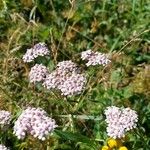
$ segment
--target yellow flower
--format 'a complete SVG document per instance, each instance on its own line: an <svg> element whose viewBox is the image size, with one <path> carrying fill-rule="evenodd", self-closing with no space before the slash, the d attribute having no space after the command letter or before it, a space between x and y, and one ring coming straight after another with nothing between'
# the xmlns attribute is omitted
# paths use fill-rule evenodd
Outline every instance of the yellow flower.
<svg viewBox="0 0 150 150"><path fill-rule="evenodd" d="M107 146L103 146L101 150L112 150Z"/></svg>
<svg viewBox="0 0 150 150"><path fill-rule="evenodd" d="M123 146L118 149L120 150L128 150L127 147Z"/></svg>
<svg viewBox="0 0 150 150"><path fill-rule="evenodd" d="M110 148L118 147L117 146L117 140L113 139L109 139L107 143Z"/></svg>

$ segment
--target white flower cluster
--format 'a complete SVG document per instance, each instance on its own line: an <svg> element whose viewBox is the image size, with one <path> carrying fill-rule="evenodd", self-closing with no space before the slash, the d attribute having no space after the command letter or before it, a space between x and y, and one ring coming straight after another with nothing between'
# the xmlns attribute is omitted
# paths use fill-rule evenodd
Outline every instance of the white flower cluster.
<svg viewBox="0 0 150 150"><path fill-rule="evenodd" d="M42 56L49 55L50 52L49 52L48 48L47 48L45 43L40 42L40 43L37 44L32 47L34 48L27 49L27 50L23 57L23 61L26 62L31 62L32 61L39 56Z"/></svg>
<svg viewBox="0 0 150 150"><path fill-rule="evenodd" d="M64 74L77 71L77 69L78 69L76 64L70 60L66 61L63 61L58 63L57 66L57 71L58 71L62 73L66 73Z"/></svg>
<svg viewBox="0 0 150 150"><path fill-rule="evenodd" d="M86 65L88 66L103 65L103 66L107 65L110 61L108 58L108 55L107 54L103 54L99 52L94 52L91 50L85 50L87 51L83 51L81 54L81 58L82 60L86 60L87 61Z"/></svg>
<svg viewBox="0 0 150 150"><path fill-rule="evenodd" d="M59 86L63 84L65 80L65 76L64 76L59 72L56 70L54 71L46 76L46 77L43 83L44 84L42 85L48 89L52 89L56 88L56 90Z"/></svg>
<svg viewBox="0 0 150 150"><path fill-rule="evenodd" d="M110 106L112 107L107 107L106 111L105 109L106 120L105 120L108 125L107 128L107 132L108 136L109 136L115 139L117 138L121 138L125 136L125 132L126 132L134 128L136 128L137 123L138 119L138 115L137 115L136 111L132 110L129 108L119 108L115 106Z"/></svg>
<svg viewBox="0 0 150 150"><path fill-rule="evenodd" d="M0 144L0 150L10 150L4 145Z"/></svg>
<svg viewBox="0 0 150 150"><path fill-rule="evenodd" d="M7 111L3 110L1 110L0 113L0 125L6 125L10 123L11 119L11 113Z"/></svg>
<svg viewBox="0 0 150 150"><path fill-rule="evenodd" d="M86 83L86 79L84 75L82 74L77 74L73 73L72 75L67 78L68 79L64 81L64 83L59 86L60 91L61 89L62 95L68 96L67 95L71 96L75 94L80 94L84 87Z"/></svg>
<svg viewBox="0 0 150 150"><path fill-rule="evenodd" d="M31 69L29 73L29 79L31 83L33 83L43 81L48 73L48 71L46 67L47 66L45 66L41 64L35 64Z"/></svg>
<svg viewBox="0 0 150 150"><path fill-rule="evenodd" d="M55 120L48 117L46 112L43 109L39 108L33 108L29 107L25 110L24 110L15 123L14 128L14 133L18 138L19 139L24 139L26 135L27 134L31 134L32 136L41 140L45 140L47 135L50 133L54 132L52 131L58 126L55 124Z"/></svg>
<svg viewBox="0 0 150 150"><path fill-rule="evenodd" d="M62 95L69 96L73 96L71 95L82 93L80 92L84 89L86 81L86 77L82 74L80 74L78 73L78 69L76 64L69 60L70 61L67 61L59 62L56 68L52 73L47 76L43 84L47 89L50 89L55 88L60 90L62 94Z"/></svg>

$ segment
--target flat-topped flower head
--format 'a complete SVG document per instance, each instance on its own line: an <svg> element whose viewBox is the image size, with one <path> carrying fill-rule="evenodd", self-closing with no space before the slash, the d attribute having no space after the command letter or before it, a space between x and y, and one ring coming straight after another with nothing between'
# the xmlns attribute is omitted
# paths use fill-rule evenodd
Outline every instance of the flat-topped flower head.
<svg viewBox="0 0 150 150"><path fill-rule="evenodd" d="M137 124L136 124L138 121L138 117L136 111L130 109L130 108L126 108L122 110L122 115L120 119L120 121L124 122L124 127L126 130L127 131L132 130L130 129L136 128Z"/></svg>
<svg viewBox="0 0 150 150"><path fill-rule="evenodd" d="M10 150L4 145L0 144L0 150Z"/></svg>
<svg viewBox="0 0 150 150"><path fill-rule="evenodd" d="M31 134L32 136L41 140L45 140L48 134L52 134L52 133L57 126L54 119L51 118L47 116L47 114L43 109L39 108L33 108L29 107L25 110L24 110L15 123L14 128L14 133L18 138L19 139L24 139L26 135L27 134Z"/></svg>
<svg viewBox="0 0 150 150"><path fill-rule="evenodd" d="M48 89L52 89L57 88L64 83L68 76L68 74L66 74L59 70L60 71L56 70L54 71L46 76L46 77L43 83L43 86L47 88Z"/></svg>
<svg viewBox="0 0 150 150"><path fill-rule="evenodd" d="M84 60L89 60L91 56L93 56L95 54L90 48L89 50L83 51L81 54L81 59Z"/></svg>
<svg viewBox="0 0 150 150"><path fill-rule="evenodd" d="M10 123L11 119L11 113L7 111L4 110L0 110L0 125L6 125Z"/></svg>
<svg viewBox="0 0 150 150"><path fill-rule="evenodd" d="M34 65L31 69L29 73L29 79L31 83L39 82L43 81L46 77L47 73L48 75L48 71L46 67L47 66L45 66L41 64L38 64Z"/></svg>
<svg viewBox="0 0 150 150"><path fill-rule="evenodd" d="M63 84L58 87L61 91L62 93L62 95L69 96L76 95L81 93L85 87L86 81L86 77L82 74L73 74L65 80Z"/></svg>
<svg viewBox="0 0 150 150"><path fill-rule="evenodd" d="M40 43L35 44L32 48L28 49L27 50L25 54L23 56L23 61L26 62L31 62L36 58L39 56L45 56L50 54L50 53L45 43L40 42Z"/></svg>
<svg viewBox="0 0 150 150"><path fill-rule="evenodd" d="M106 120L105 120L108 125L107 128L107 132L108 136L109 136L115 139L117 138L121 138L124 137L126 132L132 129L136 128L137 123L138 119L138 115L137 115L136 111L133 110L129 108L119 108L115 106L110 106L112 107L107 107L106 111L105 109Z"/></svg>
<svg viewBox="0 0 150 150"><path fill-rule="evenodd" d="M32 62L33 61L35 57L33 51L33 49L31 47L29 50L28 48L25 54L24 54L22 59L23 59L24 62Z"/></svg>
<svg viewBox="0 0 150 150"><path fill-rule="evenodd" d="M57 66L56 70L62 73L68 73L76 71L78 68L77 69L77 64L76 64L70 60L66 60L68 61L63 61L58 63Z"/></svg>
<svg viewBox="0 0 150 150"><path fill-rule="evenodd" d="M81 58L82 60L86 60L87 61L86 65L89 66L101 65L105 66L109 63L112 62L108 59L108 55L106 54L101 53L99 52L95 52L91 50L86 50L88 51L83 51L81 54Z"/></svg>
<svg viewBox="0 0 150 150"><path fill-rule="evenodd" d="M85 75L77 73L79 69L78 69L76 64L70 60L69 61L65 61L59 62L55 70L51 73L47 75L42 85L48 89L53 89L55 88L60 90L62 95L68 96L77 95L75 94L80 94L83 89L85 88L85 84L87 80L86 79Z"/></svg>
<svg viewBox="0 0 150 150"><path fill-rule="evenodd" d="M41 43L37 43L35 46L34 44L33 51L35 58L39 56L45 56L50 54L50 53L45 43L39 42Z"/></svg>
<svg viewBox="0 0 150 150"><path fill-rule="evenodd" d="M116 123L112 124L110 124L112 125L108 124L107 129L107 135L110 137L115 138L113 139L121 138L125 136L125 129L118 123L114 124Z"/></svg>

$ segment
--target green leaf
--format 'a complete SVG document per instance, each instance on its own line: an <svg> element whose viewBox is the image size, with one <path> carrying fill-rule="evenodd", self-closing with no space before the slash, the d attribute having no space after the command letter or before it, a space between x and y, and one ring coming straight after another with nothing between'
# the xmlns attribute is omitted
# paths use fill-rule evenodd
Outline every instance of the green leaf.
<svg viewBox="0 0 150 150"><path fill-rule="evenodd" d="M92 140L87 137L77 133L73 133L65 131L55 130L55 133L60 137L67 140L71 140L72 141L85 143L89 146L94 149L96 149L96 147L93 140Z"/></svg>
<svg viewBox="0 0 150 150"><path fill-rule="evenodd" d="M86 115L72 115L73 118L81 119L88 120L94 120L95 121L104 119L101 117L103 116L98 116ZM68 118L71 116L69 115L59 115L59 117L64 117Z"/></svg>

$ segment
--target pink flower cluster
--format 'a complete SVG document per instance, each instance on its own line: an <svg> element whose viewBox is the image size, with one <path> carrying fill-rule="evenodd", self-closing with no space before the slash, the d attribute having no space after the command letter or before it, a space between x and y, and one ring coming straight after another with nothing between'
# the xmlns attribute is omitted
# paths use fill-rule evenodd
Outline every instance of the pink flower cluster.
<svg viewBox="0 0 150 150"><path fill-rule="evenodd" d="M3 110L1 110L0 113L0 125L6 125L10 123L11 119L11 113L7 111Z"/></svg>
<svg viewBox="0 0 150 150"><path fill-rule="evenodd" d="M4 145L0 144L0 150L10 150Z"/></svg>
<svg viewBox="0 0 150 150"><path fill-rule="evenodd" d="M31 83L39 82L43 81L48 73L48 71L46 67L47 66L45 66L41 64L35 64L31 69L29 73L29 79Z"/></svg>
<svg viewBox="0 0 150 150"><path fill-rule="evenodd" d="M26 135L27 134L31 134L32 136L41 140L45 140L48 134L51 133L51 135L53 131L57 126L54 119L51 119L51 118L47 116L47 114L43 109L39 108L33 108L29 107L25 110L24 110L15 123L14 128L14 133L18 138L19 139L24 139Z"/></svg>
<svg viewBox="0 0 150 150"><path fill-rule="evenodd" d="M85 75L77 73L79 72L76 64L69 60L70 61L65 61L59 62L56 68L52 73L48 74L43 84L43 86L49 89L55 88L60 90L62 94L62 95L69 96L70 96L81 93L81 92L85 87L86 82L86 78Z"/></svg>
<svg viewBox="0 0 150 150"><path fill-rule="evenodd" d="M87 81L85 75L80 73L80 71L76 64L70 60L66 61L63 61L58 63L55 70L50 73L48 73L48 70L45 65L44 67L42 64L37 64L31 68L29 75L29 79L31 83L42 82L43 86L47 88L48 89L55 89L60 90L62 95L69 96L80 94L83 90ZM81 53L81 58L84 60L89 61L85 64L88 66L92 65L94 66L98 64L102 65L104 66L110 62L107 55L102 53L94 52L92 50L88 50ZM49 52L45 44L43 43L39 43L35 45L34 46L34 47L30 49L28 49L26 53L23 57L24 62L30 62L39 56L44 56L49 54Z"/></svg>
<svg viewBox="0 0 150 150"><path fill-rule="evenodd" d="M70 60L66 60L68 61L63 61L58 63L56 67L58 72L64 73L64 74L77 71L78 69L76 64Z"/></svg>
<svg viewBox="0 0 150 150"><path fill-rule="evenodd" d="M51 54L50 53L48 49L49 48L47 48L45 43L40 42L40 43L37 44L32 47L34 48L27 49L27 50L23 57L23 61L26 62L31 62L36 58L39 56L43 56Z"/></svg>
<svg viewBox="0 0 150 150"><path fill-rule="evenodd" d="M67 95L71 96L75 94L80 94L83 89L85 88L86 80L85 76L82 74L77 74L73 73L72 75L67 78L67 80L65 80L63 84L59 85L58 89L59 87L60 91L61 89L62 95L68 96Z"/></svg>
<svg viewBox="0 0 150 150"><path fill-rule="evenodd" d="M85 50L87 51L83 51L81 54L81 58L82 60L86 60L87 61L86 65L89 66L101 65L105 66L111 61L108 59L108 55L107 54L103 54L98 52L94 52L91 50Z"/></svg>
<svg viewBox="0 0 150 150"><path fill-rule="evenodd" d="M138 115L137 115L136 111L132 110L129 108L119 108L115 106L110 106L112 107L107 107L106 111L105 109L106 120L105 120L108 125L107 128L107 132L108 136L109 136L115 139L117 138L121 138L124 137L126 132L134 128L136 128L138 119Z"/></svg>

